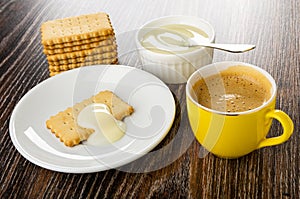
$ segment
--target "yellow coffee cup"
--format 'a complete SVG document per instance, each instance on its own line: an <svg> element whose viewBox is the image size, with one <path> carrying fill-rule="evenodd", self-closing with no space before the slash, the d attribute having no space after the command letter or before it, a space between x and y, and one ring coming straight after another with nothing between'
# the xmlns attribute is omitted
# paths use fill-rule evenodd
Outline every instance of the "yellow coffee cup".
<svg viewBox="0 0 300 199"><path fill-rule="evenodd" d="M205 66L199 69L192 74L187 81L186 90L187 108L190 125L195 136L201 145L209 151L217 156L225 158L237 158L247 154L255 150L263 147L277 145L287 141L293 132L293 123L289 116L282 111L275 109L277 87L275 81L269 73L258 67L247 63L239 62L227 61L225 62L219 62ZM230 74L238 76L241 78L253 78L259 80L259 84L263 86L266 91L270 93L268 98L260 105L249 110L233 112L229 112L225 109L220 111L200 104L198 100L202 92L196 88L198 80L208 78L206 81L210 81L208 77L215 76L221 76L224 74ZM276 137L266 138L272 122L272 118L278 120L281 124L283 128L283 133ZM209 93L212 93L216 86L208 87ZM235 90L243 90L241 89L232 89ZM226 95L226 88L224 92Z"/></svg>

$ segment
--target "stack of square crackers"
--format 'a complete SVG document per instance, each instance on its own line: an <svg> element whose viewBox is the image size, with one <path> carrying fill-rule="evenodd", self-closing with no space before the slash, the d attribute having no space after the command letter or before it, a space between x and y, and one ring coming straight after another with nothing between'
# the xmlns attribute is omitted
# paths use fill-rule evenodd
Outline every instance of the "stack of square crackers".
<svg viewBox="0 0 300 199"><path fill-rule="evenodd" d="M44 53L46 54L49 66L50 77L68 70L88 65L105 64L117 64L118 60L116 38L109 17L106 13L95 13L97 14L84 15L68 18L49 21L42 24L41 28L42 44L44 48Z"/></svg>

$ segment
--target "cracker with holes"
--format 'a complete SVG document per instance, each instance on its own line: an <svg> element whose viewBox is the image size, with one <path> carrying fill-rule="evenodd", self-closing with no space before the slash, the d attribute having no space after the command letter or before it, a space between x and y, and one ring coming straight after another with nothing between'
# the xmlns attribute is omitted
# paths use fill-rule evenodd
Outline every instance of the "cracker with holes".
<svg viewBox="0 0 300 199"><path fill-rule="evenodd" d="M93 129L83 128L77 124L77 117L81 110L87 106L93 103L101 103L105 104L109 107L112 114L117 120L122 120L126 117L132 114L134 111L133 107L125 102L111 91L102 91L88 99L84 100L81 102L76 104L72 107L67 108L66 110L62 111L55 115L50 117L46 122L47 128L51 130L51 132L55 134L55 136L59 138L61 142L62 142L67 146L71 147L77 145L82 141L86 140L94 131Z"/></svg>
<svg viewBox="0 0 300 199"><path fill-rule="evenodd" d="M55 65L49 65L50 76L53 76L65 71L76 68L80 67L85 66L85 64L89 65L106 64L116 64L118 63L118 59L116 58L112 58L114 59L107 59L91 61L86 61L83 63L78 63L62 65L57 66Z"/></svg>
<svg viewBox="0 0 300 199"><path fill-rule="evenodd" d="M91 14L72 17L50 21L48 21L42 24L41 29L42 37L42 41L43 45L47 46L51 46L56 44L60 44L67 43L75 41L88 40L92 38L103 37L108 36L113 34L113 29L110 22L109 16L105 13L94 13L96 14Z"/></svg>
<svg viewBox="0 0 300 199"><path fill-rule="evenodd" d="M116 37L108 14L101 12L99 13L83 15L48 21L44 22L41 26L41 42L44 49L43 51L47 58L49 67L50 77L60 73L74 68L91 65L117 64L118 55Z"/></svg>

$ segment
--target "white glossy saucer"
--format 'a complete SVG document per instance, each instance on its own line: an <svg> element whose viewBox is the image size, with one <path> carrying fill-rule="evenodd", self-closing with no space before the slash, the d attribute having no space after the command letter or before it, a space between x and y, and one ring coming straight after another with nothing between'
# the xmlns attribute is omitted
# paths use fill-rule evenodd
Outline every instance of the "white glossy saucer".
<svg viewBox="0 0 300 199"><path fill-rule="evenodd" d="M97 65L84 67L61 73L42 82L29 91L19 102L13 111L9 125L10 135L14 145L21 154L32 163L51 170L70 173L85 173L101 171L122 166L135 160L147 153L160 143L167 134L171 127L175 116L175 102L172 94L168 87L159 79L151 74L133 67L118 65ZM67 147L46 128L45 122L51 116L95 94L102 90L111 90L122 99L134 107L135 111L131 116L124 119L127 126L126 135L116 142L110 145L99 147L87 145L83 143L74 147Z"/></svg>

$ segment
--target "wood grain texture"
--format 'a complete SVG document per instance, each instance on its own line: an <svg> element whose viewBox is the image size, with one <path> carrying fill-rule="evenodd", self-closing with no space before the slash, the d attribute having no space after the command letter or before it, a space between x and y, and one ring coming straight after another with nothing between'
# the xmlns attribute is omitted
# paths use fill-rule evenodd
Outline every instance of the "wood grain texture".
<svg viewBox="0 0 300 199"><path fill-rule="evenodd" d="M299 127L300 119L300 2L296 0L238 0L193 0L189 1L177 0L133 0L129 1L119 0L104 1L54 0L45 1L35 0L1 0L0 5L0 133L0 198L300 198L300 163L299 155L300 137ZM254 43L258 47L253 51L242 54L233 54L215 51L214 61L232 60L248 62L259 66L268 71L274 78L278 85L278 93L276 107L288 113L294 121L295 131L290 140L282 145L260 149L244 157L234 160L221 159L207 153L194 139L187 118L185 98L185 85L169 85L176 101L177 110L176 119L167 137L149 154L123 167L107 171L88 174L69 174L50 171L30 163L17 152L10 139L8 127L10 116L17 102L33 87L48 77L48 67L40 41L40 26L44 21L83 14L105 11L109 14L116 33L119 49L120 64L141 67L134 49L134 35L136 30L147 21L158 17L172 14L198 16L207 20L215 27L217 43ZM269 136L279 135L282 130L279 122L274 122ZM163 162L168 162L167 166L159 167Z"/></svg>

